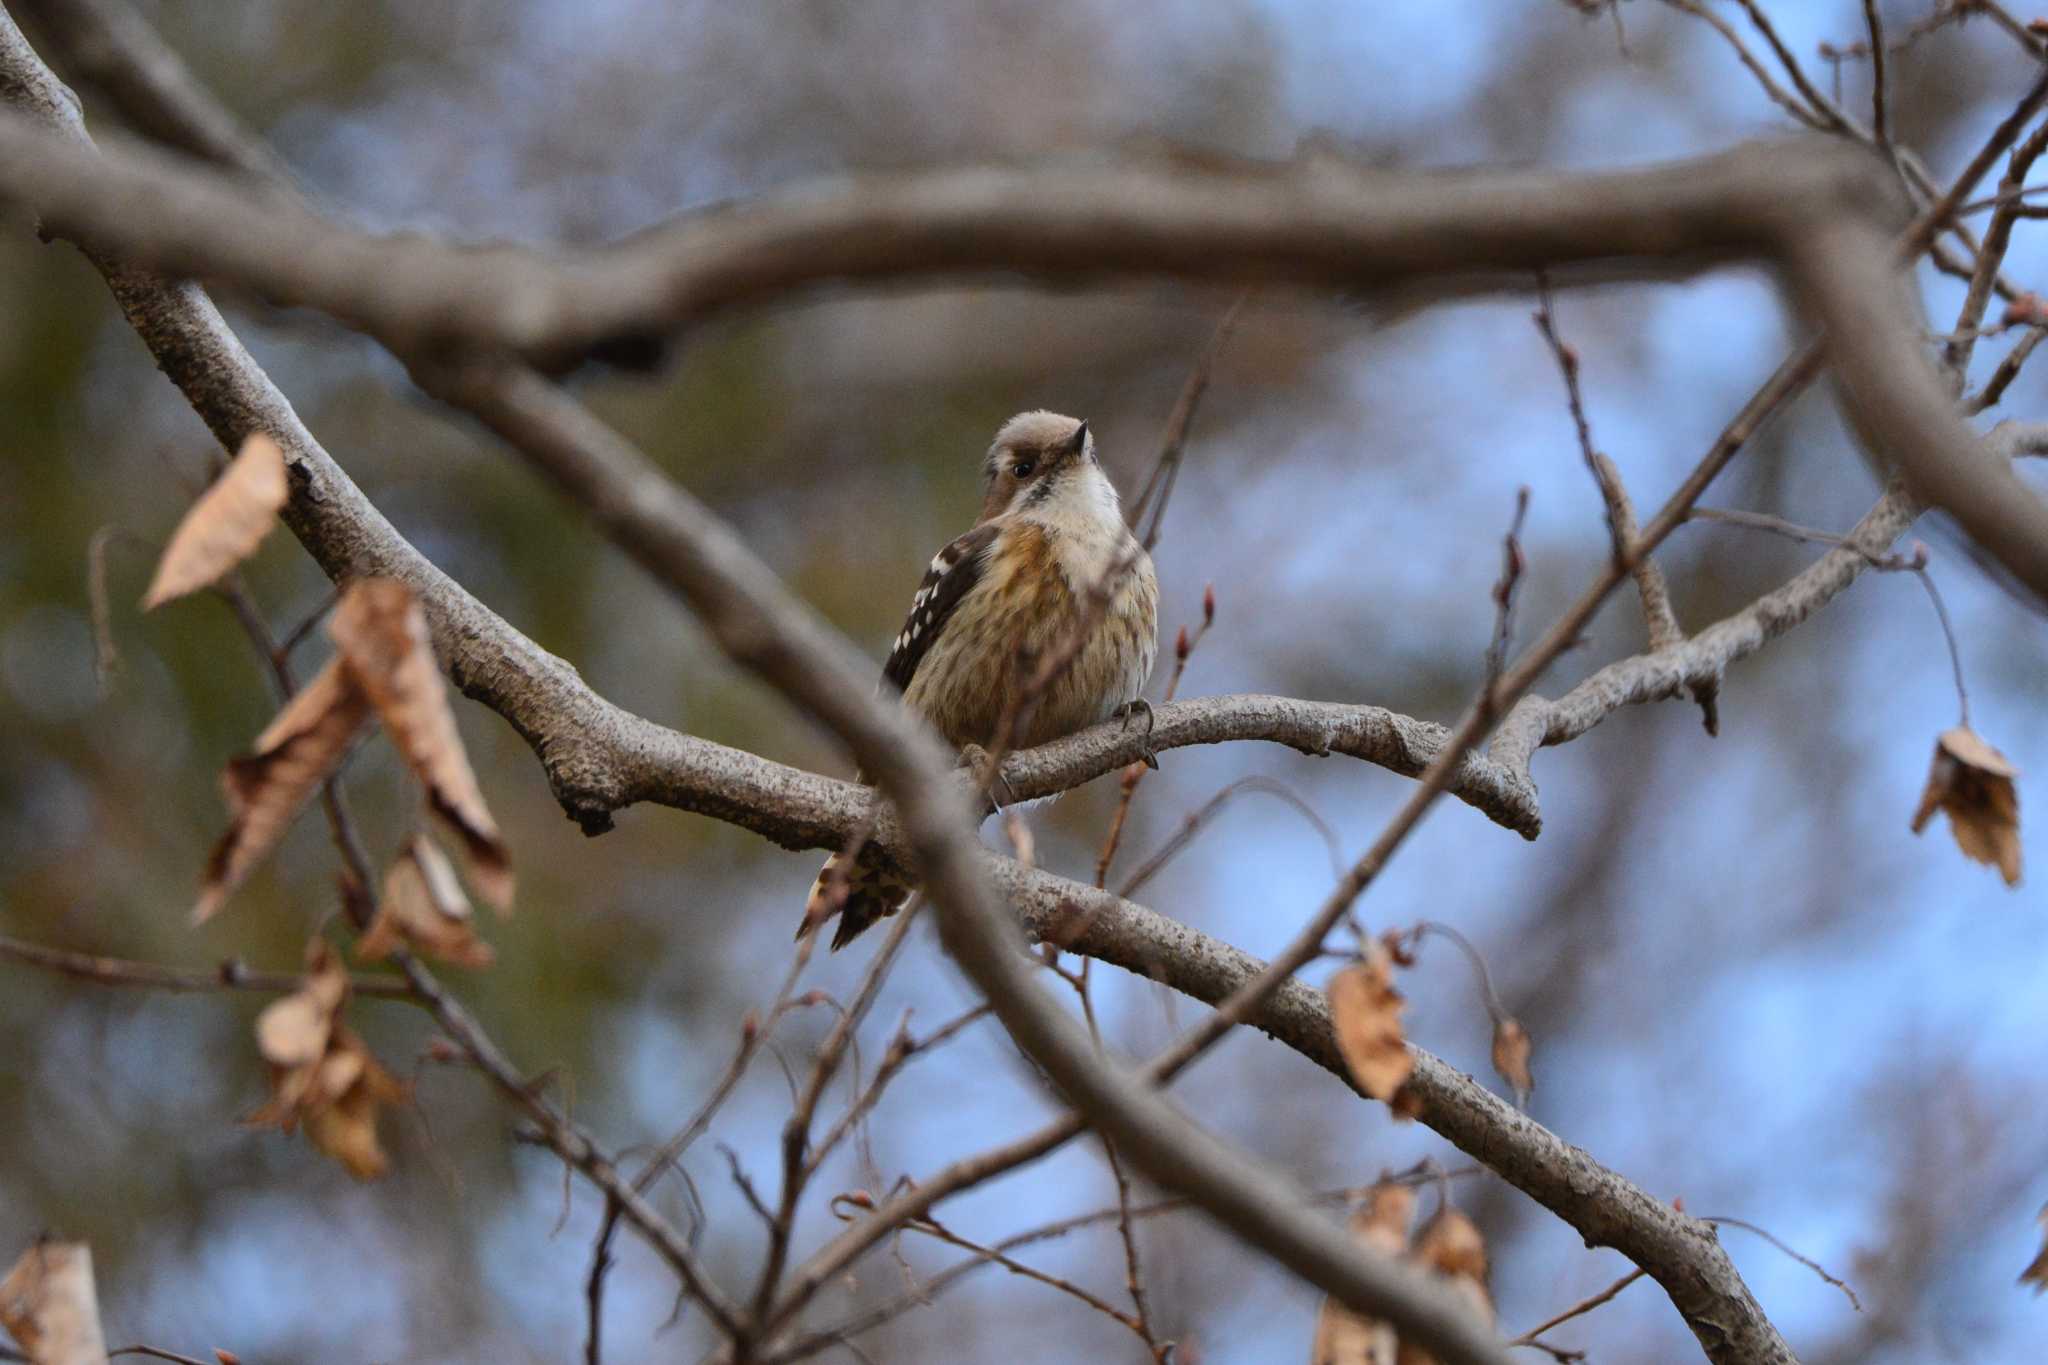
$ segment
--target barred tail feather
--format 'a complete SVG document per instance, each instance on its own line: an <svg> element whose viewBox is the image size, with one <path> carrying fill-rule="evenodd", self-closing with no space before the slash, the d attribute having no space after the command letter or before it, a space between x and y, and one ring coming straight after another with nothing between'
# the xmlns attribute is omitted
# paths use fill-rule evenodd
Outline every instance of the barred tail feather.
<svg viewBox="0 0 2048 1365"><path fill-rule="evenodd" d="M909 899L914 887L898 875L857 857L850 867L843 852L829 858L811 888L796 936L799 941L837 914L840 919L830 948L835 952L878 921L898 912Z"/></svg>

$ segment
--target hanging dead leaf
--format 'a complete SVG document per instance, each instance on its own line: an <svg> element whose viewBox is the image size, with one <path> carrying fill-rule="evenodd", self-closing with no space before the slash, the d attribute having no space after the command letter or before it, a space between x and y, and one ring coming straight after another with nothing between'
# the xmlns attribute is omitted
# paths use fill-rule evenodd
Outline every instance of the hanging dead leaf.
<svg viewBox="0 0 2048 1365"><path fill-rule="evenodd" d="M427 792L430 808L456 835L464 851L471 881L480 896L497 910L508 911L514 891L509 854L483 798L456 727L423 612L409 589L396 579L371 578L349 585L328 625L351 677L370 699L392 740Z"/></svg>
<svg viewBox="0 0 2048 1365"><path fill-rule="evenodd" d="M1456 1209L1445 1205L1417 1231L1413 1252L1415 1259L1426 1267L1452 1279L1473 1303L1481 1319L1490 1325L1494 1319L1493 1307L1486 1286L1489 1270L1487 1252L1483 1236L1468 1217Z"/></svg>
<svg viewBox="0 0 2048 1365"><path fill-rule="evenodd" d="M306 1107L302 1115L307 1138L316 1148L340 1162L355 1178L366 1180L380 1178L388 1169L388 1161L378 1137L378 1117L382 1110L405 1099L406 1087L377 1062L357 1037L344 1028L336 1031L336 1049L322 1065L323 1081L319 1094L332 1097L326 1104Z"/></svg>
<svg viewBox="0 0 2048 1365"><path fill-rule="evenodd" d="M24 1252L0 1283L0 1320L33 1365L105 1365L107 1354L100 1326L90 1248L84 1243L38 1242Z"/></svg>
<svg viewBox="0 0 2048 1365"><path fill-rule="evenodd" d="M1927 783L1911 824L1912 832L1921 833L1937 808L1946 811L1955 840L1968 858L1997 867L2009 887L2018 884L2022 872L2016 787L2017 768L1968 727L1958 726L1939 735Z"/></svg>
<svg viewBox="0 0 2048 1365"><path fill-rule="evenodd" d="M269 1104L248 1122L288 1126L298 1107L317 1084L320 1065L331 1045L338 1016L348 994L348 979L338 954L322 939L315 938L307 945L307 974L298 990L273 1002L258 1015L255 1028L259 1051L272 1068L273 1097Z"/></svg>
<svg viewBox="0 0 2048 1365"><path fill-rule="evenodd" d="M349 984L341 959L324 939L314 938L307 947L307 973L299 990L273 1002L260 1013L255 1026L259 1049L267 1061L279 1067L309 1067L325 1055L335 1019L348 994Z"/></svg>
<svg viewBox="0 0 2048 1365"><path fill-rule="evenodd" d="M1338 1047L1353 1078L1367 1095L1380 1100L1390 1100L1408 1078L1413 1062L1406 1048L1399 1019L1405 1002L1392 983L1392 963L1383 945L1373 943L1361 961L1343 969L1331 978L1327 989Z"/></svg>
<svg viewBox="0 0 2048 1365"><path fill-rule="evenodd" d="M200 496L184 516L165 549L141 606L145 611L209 585L247 558L276 523L276 515L287 499L289 490L282 449L269 435L259 432L250 434L222 476Z"/></svg>
<svg viewBox="0 0 2048 1365"><path fill-rule="evenodd" d="M1494 1024L1491 1054L1492 1064L1497 1074L1511 1086L1515 1093L1518 1107L1526 1108L1534 1087L1531 1069L1532 1040L1524 1027L1513 1016L1502 1015Z"/></svg>
<svg viewBox="0 0 2048 1365"><path fill-rule="evenodd" d="M476 936L472 908L446 855L427 835L415 834L388 870L377 915L356 946L357 955L366 960L380 960L401 944L438 959L475 970L490 966L495 958L490 946Z"/></svg>
<svg viewBox="0 0 2048 1365"><path fill-rule="evenodd" d="M1335 1300L1326 1298L1319 1313L1310 1365L1394 1365L1399 1344L1392 1326L1383 1321L1361 1317ZM1351 1235L1359 1245L1384 1256L1398 1257L1405 1251L1415 1200L1413 1189L1386 1181L1374 1186L1348 1223Z"/></svg>
<svg viewBox="0 0 2048 1365"><path fill-rule="evenodd" d="M257 740L252 753L231 759L221 778L232 821L210 856L192 918L194 924L208 920L274 847L313 794L339 766L368 719L369 704L337 664L332 662L294 696Z"/></svg>
<svg viewBox="0 0 2048 1365"><path fill-rule="evenodd" d="M376 1133L380 1110L405 1098L406 1088L377 1062L360 1039L339 1020L350 986L338 953L318 938L308 947L308 974L300 990L273 1003L258 1018L256 1030L259 1049L271 1068L272 1098L243 1121L253 1126L272 1126L288 1133L303 1126L308 1140L360 1179L381 1177L388 1165Z"/></svg>
<svg viewBox="0 0 2048 1365"><path fill-rule="evenodd" d="M1428 1220L1417 1232L1411 1257L1423 1267L1447 1278L1451 1288L1470 1303L1474 1317L1490 1328L1495 1322L1495 1310L1487 1287L1488 1261L1484 1240L1476 1226L1463 1213L1446 1205ZM1403 1344L1397 1358L1399 1365L1434 1365L1435 1357L1426 1351Z"/></svg>
<svg viewBox="0 0 2048 1365"><path fill-rule="evenodd" d="M2037 1296L2048 1289L2048 1204L2044 1206L2037 1218L2043 1230L2042 1244L2038 1253L2019 1277L2018 1283L2032 1285Z"/></svg>

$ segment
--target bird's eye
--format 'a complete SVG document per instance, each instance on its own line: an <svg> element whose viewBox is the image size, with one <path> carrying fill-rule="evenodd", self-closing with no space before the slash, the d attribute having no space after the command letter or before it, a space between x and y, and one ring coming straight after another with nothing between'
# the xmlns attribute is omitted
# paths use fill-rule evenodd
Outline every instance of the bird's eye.
<svg viewBox="0 0 2048 1365"><path fill-rule="evenodd" d="M1034 460L1028 459L1021 459L1014 464L1011 471L1014 477L1021 479L1030 477L1035 470L1036 464Z"/></svg>

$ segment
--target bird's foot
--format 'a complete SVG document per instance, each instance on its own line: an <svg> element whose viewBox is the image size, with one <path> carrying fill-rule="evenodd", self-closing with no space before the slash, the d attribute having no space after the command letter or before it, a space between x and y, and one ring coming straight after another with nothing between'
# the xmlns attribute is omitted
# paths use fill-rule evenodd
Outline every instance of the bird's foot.
<svg viewBox="0 0 2048 1365"><path fill-rule="evenodd" d="M1121 721L1120 732L1128 732L1133 717L1142 713L1145 720L1144 736L1149 737L1156 722L1154 710L1149 702L1140 696L1122 704L1110 714ZM1141 752L1140 757L1146 766L1156 771L1159 767L1157 756L1148 744Z"/></svg>
<svg viewBox="0 0 2048 1365"><path fill-rule="evenodd" d="M977 788L987 793L989 800L999 813L1016 798L1006 778L994 764L991 754L979 744L969 743L960 750L958 766L970 773Z"/></svg>

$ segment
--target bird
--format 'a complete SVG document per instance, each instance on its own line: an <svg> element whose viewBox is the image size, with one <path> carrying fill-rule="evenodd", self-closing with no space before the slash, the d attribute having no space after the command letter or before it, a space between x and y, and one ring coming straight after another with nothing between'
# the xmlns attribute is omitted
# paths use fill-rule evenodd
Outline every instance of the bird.
<svg viewBox="0 0 2048 1365"><path fill-rule="evenodd" d="M1157 579L1150 555L1127 527L1116 488L1101 468L1089 422L1040 409L1019 414L1001 425L983 459L984 500L976 523L933 556L882 671L882 684L958 751L1001 743L1028 748L1145 707L1140 694L1150 676L1157 649ZM915 884L877 861L841 851L829 858L812 886L797 935L800 941L837 913L833 951L906 904ZM1076 646L1070 661L1024 706L1024 662ZM1014 734L995 734L1012 706Z"/></svg>

